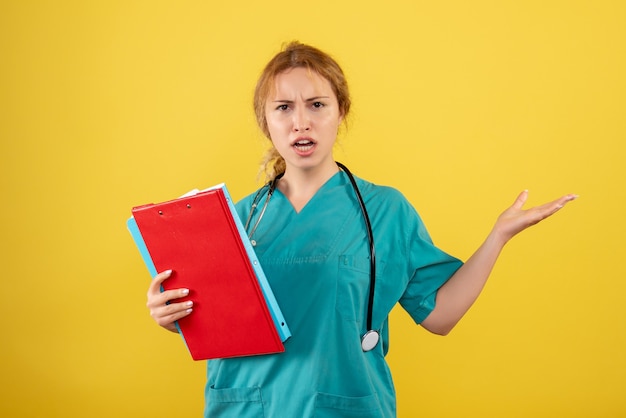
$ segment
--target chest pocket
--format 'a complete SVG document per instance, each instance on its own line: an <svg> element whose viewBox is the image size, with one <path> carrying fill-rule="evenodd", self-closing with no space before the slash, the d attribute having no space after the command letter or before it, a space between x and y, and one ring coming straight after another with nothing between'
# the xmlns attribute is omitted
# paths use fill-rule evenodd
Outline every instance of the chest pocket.
<svg viewBox="0 0 626 418"><path fill-rule="evenodd" d="M363 255L341 255L339 258L338 268L336 309L345 320L354 321L360 324L364 324L366 320L370 281L370 258ZM376 266L377 273L382 271L384 267L384 263L377 261Z"/></svg>

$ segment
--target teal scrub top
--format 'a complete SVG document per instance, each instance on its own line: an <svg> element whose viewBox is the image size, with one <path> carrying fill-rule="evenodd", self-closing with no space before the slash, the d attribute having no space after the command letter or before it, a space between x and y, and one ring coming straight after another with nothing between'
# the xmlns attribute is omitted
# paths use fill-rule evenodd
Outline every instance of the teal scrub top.
<svg viewBox="0 0 626 418"><path fill-rule="evenodd" d="M376 279L372 326L381 331L381 341L372 351L364 352L360 344L361 335L365 334L369 285L369 246L365 224L355 192L346 174L342 170L327 181L298 214L283 193L276 189L253 237L257 243L255 250L292 334L285 344L285 353L208 361L205 417L343 417L396 417L395 390L385 356L389 348L388 315L398 301L418 324L434 309L436 291L461 265L460 261L434 246L417 212L398 190L356 179L372 224L376 255ZM254 193L237 203L237 210L242 220L248 219ZM267 196L265 191L250 224L255 223Z"/></svg>

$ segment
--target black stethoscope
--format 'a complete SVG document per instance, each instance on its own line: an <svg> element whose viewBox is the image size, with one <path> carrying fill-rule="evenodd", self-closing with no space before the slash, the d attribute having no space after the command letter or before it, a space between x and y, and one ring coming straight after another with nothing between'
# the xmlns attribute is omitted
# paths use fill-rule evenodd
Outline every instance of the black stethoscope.
<svg viewBox="0 0 626 418"><path fill-rule="evenodd" d="M373 234L369 217L359 189L353 176L346 166L338 162L336 164L347 174L357 197L366 226L369 244L370 264L370 281L367 314L367 332L361 337L361 348L366 352L371 350L378 344L380 337L379 331L372 329L372 319L375 288L375 279L376 275L375 264L375 251L373 238ZM253 246L256 246L256 241L252 238L265 212L270 199L276 188L277 182L283 175L282 173L271 180L258 191L253 200L250 212L244 227L247 232L253 215L260 201L262 192L267 188L268 192L260 214L249 233L249 238Z"/></svg>

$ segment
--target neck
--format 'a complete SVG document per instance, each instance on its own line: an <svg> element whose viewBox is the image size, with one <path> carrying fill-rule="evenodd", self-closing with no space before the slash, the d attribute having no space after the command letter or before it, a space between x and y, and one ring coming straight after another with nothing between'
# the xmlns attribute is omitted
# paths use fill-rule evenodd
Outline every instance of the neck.
<svg viewBox="0 0 626 418"><path fill-rule="evenodd" d="M340 170L333 160L332 164L328 164L323 167L318 167L307 170L296 169L287 167L284 175L278 182L277 187L288 199L292 204L298 213L320 188L335 174Z"/></svg>

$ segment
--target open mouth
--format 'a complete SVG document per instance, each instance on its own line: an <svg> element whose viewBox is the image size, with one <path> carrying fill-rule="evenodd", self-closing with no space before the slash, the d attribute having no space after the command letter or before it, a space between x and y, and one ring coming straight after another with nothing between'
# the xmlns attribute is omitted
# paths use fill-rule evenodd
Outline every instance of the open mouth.
<svg viewBox="0 0 626 418"><path fill-rule="evenodd" d="M300 152L305 152L310 150L314 147L315 143L311 140L307 139L297 140L293 145L293 147Z"/></svg>

